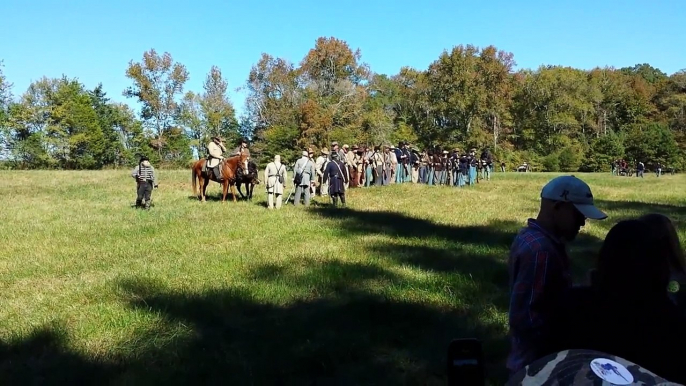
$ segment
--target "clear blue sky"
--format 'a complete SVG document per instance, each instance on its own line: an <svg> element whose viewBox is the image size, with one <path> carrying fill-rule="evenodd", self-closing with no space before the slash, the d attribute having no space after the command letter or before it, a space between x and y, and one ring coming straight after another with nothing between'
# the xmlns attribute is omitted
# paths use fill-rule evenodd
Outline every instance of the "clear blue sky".
<svg viewBox="0 0 686 386"><path fill-rule="evenodd" d="M105 90L114 101L128 101L120 94L130 83L125 74L128 62L141 60L144 51L154 48L160 53L167 51L178 61L186 65L191 77L186 89L201 91L202 81L212 65L220 66L232 90L230 96L239 111L243 109L244 95L233 90L244 84L250 69L263 52L299 63L320 36L334 36L348 42L352 49L360 48L363 60L377 73L395 74L404 65L425 69L443 50L459 44L490 45L513 53L518 68L535 68L543 64L563 65L586 69L606 65L618 68L646 62L670 74L686 67L686 0L643 0L605 1L601 0L551 1L400 1L377 0L357 1L256 1L251 6L249 1L103 0L0 0L3 27L0 42L0 60L4 60L5 73L14 85L14 95L22 94L31 82L42 77L76 77L90 89L102 82Z"/></svg>

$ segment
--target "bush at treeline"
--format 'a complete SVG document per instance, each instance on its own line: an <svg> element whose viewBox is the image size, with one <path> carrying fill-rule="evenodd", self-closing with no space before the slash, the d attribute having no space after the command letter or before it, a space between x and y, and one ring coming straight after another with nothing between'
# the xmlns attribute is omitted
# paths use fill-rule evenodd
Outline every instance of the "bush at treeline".
<svg viewBox="0 0 686 386"><path fill-rule="evenodd" d="M514 71L514 55L492 47L457 46L443 53L425 70L403 67L396 75L376 74L362 61L361 53L337 38L321 38L298 64L263 53L248 75L243 89L247 95L244 115L237 117L220 69L212 65L199 92L183 89L190 76L184 65L174 61L170 53L159 54L153 49L144 53L141 62L131 61L125 71L132 84L122 94L143 106L138 114L126 105L110 101L100 85L90 91L75 78L39 79L20 95L13 95L11 82L4 77L0 66L0 167L84 169L130 166L143 154L161 167L187 167L196 154L206 155L204 146L215 133L229 140L231 149L242 135L251 139L251 153L262 165L277 153L292 163L303 148L328 146L333 141L363 145L395 144L406 140L420 148L438 146L448 149L491 148L498 162L505 162L510 169L525 161L540 171L606 171L614 159L624 158L631 163L642 160L649 168L657 162L683 170L686 145L686 70L669 75L645 63L625 68L596 68L589 71L559 66L544 66Z"/></svg>

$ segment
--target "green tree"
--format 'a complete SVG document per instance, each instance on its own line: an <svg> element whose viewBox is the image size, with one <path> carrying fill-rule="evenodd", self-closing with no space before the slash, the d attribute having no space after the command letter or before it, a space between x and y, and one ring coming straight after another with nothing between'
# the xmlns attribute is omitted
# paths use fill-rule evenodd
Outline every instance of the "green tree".
<svg viewBox="0 0 686 386"><path fill-rule="evenodd" d="M130 61L125 75L133 81L133 85L124 91L123 95L129 98L134 98L143 105L140 113L145 125L154 130L155 138L152 145L156 150L160 159L171 161L178 155L187 153L178 148L180 141L177 125L177 116L179 109L178 97L182 95L184 86L189 78L189 74L184 65L180 63L175 63L171 55L166 52L161 56L153 48L143 54L143 60L139 63Z"/></svg>
<svg viewBox="0 0 686 386"><path fill-rule="evenodd" d="M121 136L117 129L119 123L118 121L120 117L116 106L112 104L103 89L102 84L99 84L95 89L89 92L94 110L96 114L98 123L103 133L103 149L99 163L102 165L110 165L118 167L126 163L126 157L124 153L124 144Z"/></svg>
<svg viewBox="0 0 686 386"><path fill-rule="evenodd" d="M612 162L625 157L625 149L623 141L621 137L613 132L610 132L606 135L600 136L592 141L587 157L587 162L583 171L595 172L610 171Z"/></svg>
<svg viewBox="0 0 686 386"><path fill-rule="evenodd" d="M11 132L9 126L9 109L13 99L11 90L13 85L9 82L4 74L3 68L4 66L3 61L0 60L0 159L5 159L9 158L11 151Z"/></svg>
<svg viewBox="0 0 686 386"><path fill-rule="evenodd" d="M673 166L678 162L679 150L673 134L666 126L659 124L648 124L646 125L635 125L628 131L625 143L627 160L631 162L636 162L640 161L652 167L658 162L666 166Z"/></svg>

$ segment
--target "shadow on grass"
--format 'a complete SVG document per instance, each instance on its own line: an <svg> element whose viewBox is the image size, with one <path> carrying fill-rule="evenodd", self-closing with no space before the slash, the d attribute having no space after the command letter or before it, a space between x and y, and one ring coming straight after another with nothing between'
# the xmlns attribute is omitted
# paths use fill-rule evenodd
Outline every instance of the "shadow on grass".
<svg viewBox="0 0 686 386"><path fill-rule="evenodd" d="M517 230L523 225L512 222L494 222L484 226L462 227L438 223L390 212L373 212L315 207L308 209L313 216L334 220L330 226L337 228L341 237L350 238L352 247L379 259L362 263L333 260L307 260L296 270L287 262L256 265L245 274L246 281L270 288L287 288L297 294L298 299L288 303L274 303L248 285L190 293L158 283L135 279L116 283L122 300L133 309L161 316L163 321L141 332L117 351L128 354L111 360L116 364L96 363L68 351L61 340L46 335L55 354L46 356L43 345L33 343L35 339L3 346L3 356L12 361L37 362L36 373L3 366L0 379L10 378L11 384L42 383L60 383L73 371L82 373L86 383L96 383L109 377L110 381L144 384L315 385L445 384L445 356L448 343L454 338L475 337L483 340L488 377L493 384L503 384L506 376L504 361L509 345L506 340L506 315L508 299L507 252ZM367 245L357 244L363 235L392 235L390 240ZM188 335L175 333L180 325L193 331ZM37 379L35 374L45 374L45 378ZM584 243L598 242L590 237Z"/></svg>
<svg viewBox="0 0 686 386"><path fill-rule="evenodd" d="M605 211L614 212L618 212L621 217L617 218L610 218L611 223L614 224L620 220L636 217L633 215L621 216L622 212L636 213L640 216L651 213L660 213L669 217L676 221L682 221L686 220L686 206L657 203L650 203L635 201L618 201L596 200L596 206Z"/></svg>
<svg viewBox="0 0 686 386"><path fill-rule="evenodd" d="M0 384L7 385L46 384L51 385L96 385L107 384L112 376L116 375L120 371L114 364L92 360L70 351L67 347L65 336L56 329L47 326L36 330L29 336L21 340L6 342L0 342Z"/></svg>

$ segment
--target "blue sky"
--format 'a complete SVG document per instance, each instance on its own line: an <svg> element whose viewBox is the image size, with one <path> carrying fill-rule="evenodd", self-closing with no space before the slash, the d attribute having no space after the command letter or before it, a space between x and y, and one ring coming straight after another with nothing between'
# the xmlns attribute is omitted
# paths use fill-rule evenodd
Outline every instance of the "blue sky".
<svg viewBox="0 0 686 386"><path fill-rule="evenodd" d="M563 65L586 69L601 66L623 67L646 62L670 74L686 67L686 0L564 1L424 1L285 1L227 1L125 0L113 1L1 0L0 7L3 23L3 36L0 40L0 60L4 60L4 72L13 83L15 95L23 93L31 82L42 77L76 77L90 89L101 83L111 99L137 105L120 94L131 82L124 76L129 60L140 61L144 51L154 48L160 53L167 52L188 68L191 78L185 89L201 91L203 79L213 64L220 67L231 88L230 97L240 112L243 108L244 94L233 90L244 84L250 69L263 52L299 63L320 36L334 36L361 50L363 59L375 72L393 74L406 65L424 70L443 50L459 44L490 45L513 53L518 68L535 68L543 64Z"/></svg>

